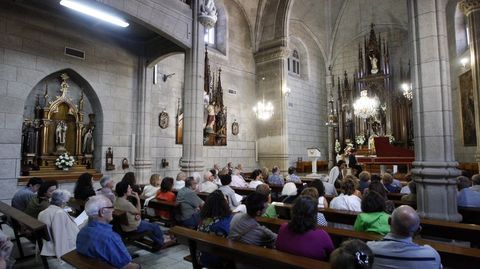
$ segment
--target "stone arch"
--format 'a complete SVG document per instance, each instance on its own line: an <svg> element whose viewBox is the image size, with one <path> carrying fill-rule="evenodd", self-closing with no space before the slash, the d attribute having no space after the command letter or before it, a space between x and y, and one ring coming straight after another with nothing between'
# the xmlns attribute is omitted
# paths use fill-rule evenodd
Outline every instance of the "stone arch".
<svg viewBox="0 0 480 269"><path fill-rule="evenodd" d="M70 77L68 81L71 90L69 94L75 102L79 100L81 92L83 92L85 100L85 110L86 114L83 121L84 123L88 124L89 120L88 114L91 113L95 114L95 125L94 138L95 144L94 159L95 161L93 165L96 170L101 170L102 153L101 151L103 128L103 119L104 119L102 106L99 98L91 84L80 74L76 71L70 68L66 68L51 73L38 80L38 82L33 87L25 100L23 119L29 119L33 115L35 103L38 95L40 100L40 106L45 106L43 99L46 87L48 87L48 93L50 101L59 94L52 86L54 81L58 79L61 74L65 73Z"/></svg>
<svg viewBox="0 0 480 269"><path fill-rule="evenodd" d="M264 50L275 47L287 45L288 27L288 18L289 12L294 0L267 0L259 3L259 10L258 14L261 14L260 20L257 24L256 35L255 50L258 51Z"/></svg>

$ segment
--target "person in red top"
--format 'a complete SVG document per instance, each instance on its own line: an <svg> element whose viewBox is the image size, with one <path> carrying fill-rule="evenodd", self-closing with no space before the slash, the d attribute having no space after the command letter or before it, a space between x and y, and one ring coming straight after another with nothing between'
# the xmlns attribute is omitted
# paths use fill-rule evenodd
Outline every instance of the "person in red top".
<svg viewBox="0 0 480 269"><path fill-rule="evenodd" d="M165 177L162 181L160 188L156 195L156 199L158 200L169 201L173 201L177 200L175 195L172 191L174 182L174 179L170 177ZM156 211L156 215L159 216L164 219L169 220L171 219L171 215L170 212L163 210L154 210Z"/></svg>

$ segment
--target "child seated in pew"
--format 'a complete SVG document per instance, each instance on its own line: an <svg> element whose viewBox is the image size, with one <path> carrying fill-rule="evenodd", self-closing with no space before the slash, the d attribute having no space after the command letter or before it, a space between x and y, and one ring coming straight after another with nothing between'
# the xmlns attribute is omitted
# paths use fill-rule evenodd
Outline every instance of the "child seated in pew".
<svg viewBox="0 0 480 269"><path fill-rule="evenodd" d="M220 178L222 185L219 189L223 193L226 198L231 210L233 211L242 203L240 203L243 197L235 193L233 189L230 187L231 181L232 183L232 178L230 175L226 174L227 175L220 175Z"/></svg>
<svg viewBox="0 0 480 269"><path fill-rule="evenodd" d="M376 233L382 235L386 235L390 230L390 226L388 222L389 214L385 213L385 199L381 195L374 191L369 191L364 197L361 204L362 213L358 215L354 224L354 231L369 232Z"/></svg>
<svg viewBox="0 0 480 269"><path fill-rule="evenodd" d="M220 190L215 190L208 196L206 201L200 212L200 216L201 220L199 225L198 230L203 232L218 235L216 236L227 237L230 230L230 223L232 219L232 212L223 194ZM223 260L221 258L206 252L197 252L197 257L198 261L203 267L212 268L227 268L231 267Z"/></svg>
<svg viewBox="0 0 480 269"><path fill-rule="evenodd" d="M168 201L175 202L176 198L175 194L172 192L174 183L174 179L170 177L165 177L162 181L160 186L160 190L157 192L156 197L157 200ZM155 211L157 216L165 220L171 220L172 217L169 211L161 210L156 209Z"/></svg>
<svg viewBox="0 0 480 269"><path fill-rule="evenodd" d="M366 243L357 239L354 239L343 242L340 247L334 250L331 255L330 260L331 269L369 269L373 267L374 257L373 253Z"/></svg>
<svg viewBox="0 0 480 269"><path fill-rule="evenodd" d="M334 249L333 243L328 233L320 229L316 229L317 225L318 199L310 196L300 196L295 202L292 209L292 217L291 221L280 226L276 243L276 248L281 251L287 252L292 254L306 257L314 259L326 261L331 253Z"/></svg>

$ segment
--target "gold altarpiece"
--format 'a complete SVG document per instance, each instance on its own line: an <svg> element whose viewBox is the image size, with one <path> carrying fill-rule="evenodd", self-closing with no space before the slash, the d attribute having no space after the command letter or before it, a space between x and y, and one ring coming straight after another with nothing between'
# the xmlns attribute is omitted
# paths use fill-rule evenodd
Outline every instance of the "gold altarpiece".
<svg viewBox="0 0 480 269"><path fill-rule="evenodd" d="M92 133L95 128L95 114L89 114L89 123L84 123L85 113L83 110L84 106L84 98L83 91L77 105L69 96L68 75L65 73L61 75L61 82L60 87L61 95L55 97L52 102L50 99L47 84L45 87L45 92L43 98L43 108L40 104L39 95L36 99L35 110L35 116L33 120L28 119L24 121L22 132L22 176L19 181L24 181L33 176L39 176L44 178L61 179L71 178L76 179L81 173L88 172L92 174L98 179L101 175L92 169L93 163L93 138ZM67 171L60 170L55 166L55 162L59 155L67 153L75 158L75 165Z"/></svg>

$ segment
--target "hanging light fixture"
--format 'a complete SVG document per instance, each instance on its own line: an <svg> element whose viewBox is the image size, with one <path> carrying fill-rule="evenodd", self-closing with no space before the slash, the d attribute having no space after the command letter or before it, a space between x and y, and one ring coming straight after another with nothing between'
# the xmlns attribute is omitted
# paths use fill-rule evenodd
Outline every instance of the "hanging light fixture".
<svg viewBox="0 0 480 269"><path fill-rule="evenodd" d="M401 88L403 92L404 97L410 101L413 99L413 94L411 84L407 83L403 83L401 86Z"/></svg>
<svg viewBox="0 0 480 269"><path fill-rule="evenodd" d="M360 92L361 96L361 97L357 99L353 105L355 115L361 118L367 119L376 115L379 106L379 102L378 97L376 97L372 98L368 97L368 93L367 90L364 90Z"/></svg>
<svg viewBox="0 0 480 269"><path fill-rule="evenodd" d="M270 102L266 103L264 99L263 100L258 102L253 108L253 110L256 114L257 118L261 120L267 120L271 118L273 116L274 112L274 108L272 103Z"/></svg>

